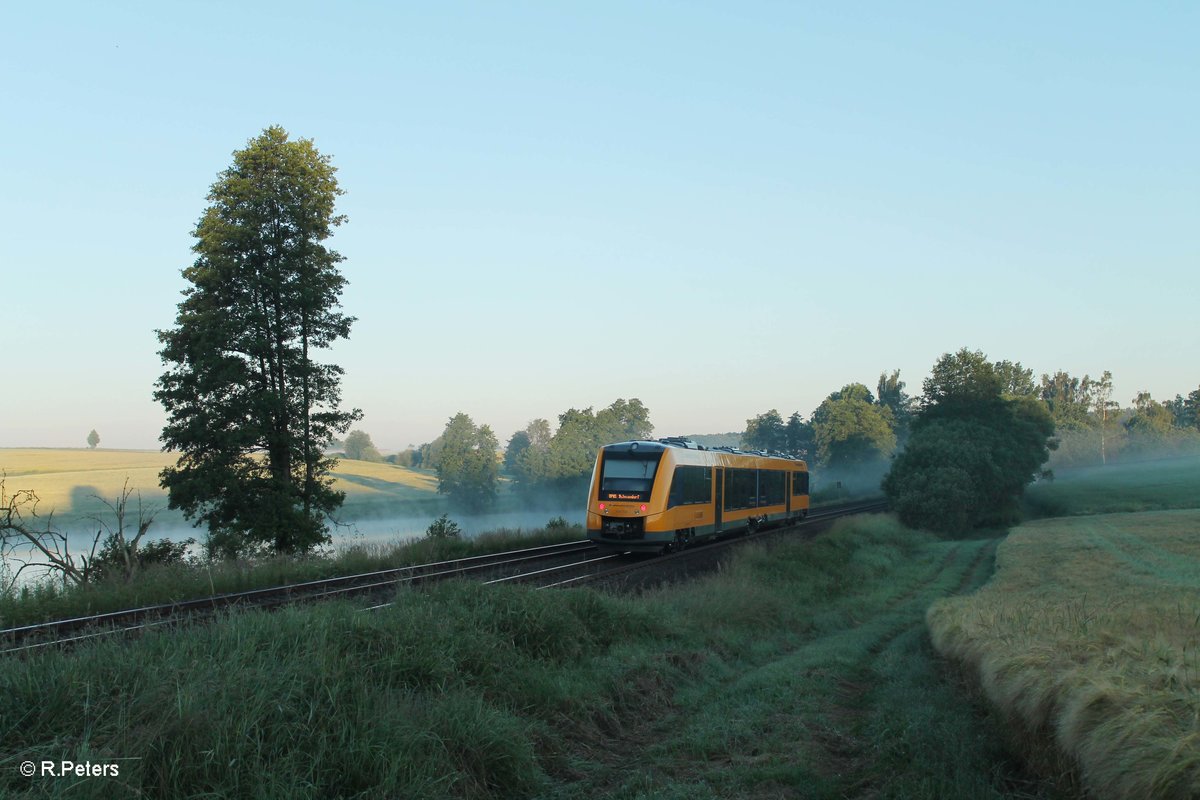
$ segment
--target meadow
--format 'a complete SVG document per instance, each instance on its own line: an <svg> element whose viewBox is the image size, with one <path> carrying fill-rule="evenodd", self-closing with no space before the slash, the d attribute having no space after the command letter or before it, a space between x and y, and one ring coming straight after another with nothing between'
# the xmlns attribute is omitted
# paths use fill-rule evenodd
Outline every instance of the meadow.
<svg viewBox="0 0 1200 800"><path fill-rule="evenodd" d="M989 576L995 540L944 541L905 529L886 515L845 519L819 540L742 548L720 573L634 597L617 597L590 590L545 591L459 582L399 592L395 606L368 613L343 604L232 614L218 622L14 660L0 674L0 793L18 797L225 797L620 798L855 797L912 798L1054 796L1011 761L982 708L940 669L923 630L923 613L933 599L973 591ZM120 777L70 781L22 777L14 766L26 760L103 761L122 758Z"/></svg>
<svg viewBox="0 0 1200 800"><path fill-rule="evenodd" d="M1200 456L1188 456L1059 470L1053 480L1038 482L1028 487L1023 500L1026 517L1045 517L1157 510L1200 507Z"/></svg>
<svg viewBox="0 0 1200 800"><path fill-rule="evenodd" d="M1106 798L1182 798L1200 795L1200 510L1176 510L1038 520L1016 528L998 548L996 577L975 595L937 601L926 617L935 648L973 675L1039 769L1051 774L1073 774L1085 793Z"/></svg>

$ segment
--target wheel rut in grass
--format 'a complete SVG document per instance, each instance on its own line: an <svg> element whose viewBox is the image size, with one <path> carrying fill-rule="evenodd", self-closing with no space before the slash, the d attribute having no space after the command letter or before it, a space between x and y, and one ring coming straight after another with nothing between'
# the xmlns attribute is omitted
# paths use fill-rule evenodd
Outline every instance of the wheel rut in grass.
<svg viewBox="0 0 1200 800"><path fill-rule="evenodd" d="M920 751L928 763L911 771L938 772L931 784L943 788L912 797L974 796L975 785L961 791L954 780L956 754L937 753L944 743L930 734L910 743L913 728L925 724L890 719L915 707L953 716L962 730L950 738L968 740L983 725L972 705L941 671L924 630L924 612L934 599L974 589L990 575L996 540L924 544L876 572L877 578L850 584L814 604L810 625L744 654L721 651L699 655L694 680L685 680L667 703L625 725L619 741L609 740L587 759L586 776L558 797L610 796L625 797L902 797L889 788L892 775L909 771L911 766L896 754L908 747ZM995 774L1011 769L988 754L970 777L982 786L996 784Z"/></svg>

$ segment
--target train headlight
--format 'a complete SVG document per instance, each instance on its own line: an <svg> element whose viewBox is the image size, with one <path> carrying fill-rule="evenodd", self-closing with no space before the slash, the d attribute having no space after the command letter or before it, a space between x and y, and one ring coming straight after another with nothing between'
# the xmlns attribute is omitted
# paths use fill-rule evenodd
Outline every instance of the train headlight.
<svg viewBox="0 0 1200 800"><path fill-rule="evenodd" d="M640 507L640 512L645 513L647 508L648 507L644 504L643 503Z"/></svg>

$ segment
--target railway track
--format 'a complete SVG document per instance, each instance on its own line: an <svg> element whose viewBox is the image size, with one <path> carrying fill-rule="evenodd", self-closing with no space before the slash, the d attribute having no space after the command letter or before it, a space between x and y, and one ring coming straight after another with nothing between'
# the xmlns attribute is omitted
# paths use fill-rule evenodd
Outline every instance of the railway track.
<svg viewBox="0 0 1200 800"><path fill-rule="evenodd" d="M35 651L46 647L69 645L116 634L132 634L165 625L208 618L224 611L257 608L272 608L291 603L338 598L368 598L394 595L397 585L412 585L458 577L478 577L498 579L561 562L571 562L583 555L596 553L595 545L585 540L397 568L226 594L16 627L0 630L0 655Z"/></svg>
<svg viewBox="0 0 1200 800"><path fill-rule="evenodd" d="M628 554L603 555L591 542L585 540L338 577L73 618L0 630L0 656L35 652L46 648L68 646L114 635L133 635L159 627L201 621L230 610L273 608L287 604L337 598L367 599L366 611L390 606L398 586L461 577L477 578L487 584L520 583L540 589L596 585L627 588L663 582L718 562L737 543L768 538L800 528L813 536L839 516L882 510L886 505L880 501L815 510L804 522L708 543L665 556L632 559Z"/></svg>
<svg viewBox="0 0 1200 800"><path fill-rule="evenodd" d="M585 585L598 586L620 590L635 590L681 579L709 570L729 555L734 547L750 541L765 541L781 535L794 535L798 529L805 538L811 538L826 529L838 518L854 514L878 512L886 509L887 503L881 499L814 510L804 521L700 544L671 554L630 559L626 557L602 569L581 565L566 565L544 570L539 574L518 575L512 578L540 589L571 588Z"/></svg>

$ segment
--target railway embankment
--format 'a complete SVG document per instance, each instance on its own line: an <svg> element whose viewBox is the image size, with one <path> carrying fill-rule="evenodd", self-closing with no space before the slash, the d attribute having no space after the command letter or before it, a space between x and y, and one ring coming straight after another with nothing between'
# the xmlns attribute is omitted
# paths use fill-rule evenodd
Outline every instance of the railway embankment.
<svg viewBox="0 0 1200 800"><path fill-rule="evenodd" d="M115 797L735 797L793 793L802 796L1001 797L1015 786L1035 797L1040 790L1012 765L979 706L940 671L921 624L930 601L978 586L991 571L992 539L948 542L906 530L885 515L847 519L818 539L746 547L718 573L635 596L614 596L590 590L543 591L458 581L400 593L396 604L369 614L343 603L231 614L210 624L24 657L0 670L0 792L18 796ZM119 775L73 780L20 774L20 764L45 760L119 764Z"/></svg>

